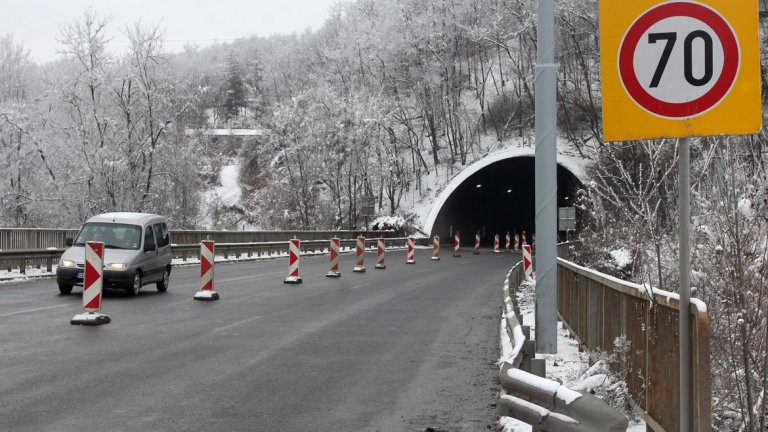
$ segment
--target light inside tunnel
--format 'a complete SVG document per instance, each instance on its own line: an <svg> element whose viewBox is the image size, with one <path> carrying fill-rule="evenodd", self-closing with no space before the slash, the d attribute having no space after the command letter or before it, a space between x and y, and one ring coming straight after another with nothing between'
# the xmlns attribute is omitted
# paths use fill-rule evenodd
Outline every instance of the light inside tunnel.
<svg viewBox="0 0 768 432"><path fill-rule="evenodd" d="M504 236L508 230L512 234L526 231L529 243L535 228L535 158L528 156L521 156L497 161L481 169L462 182L451 194L440 210L433 226L430 235L438 234L448 242L452 242L456 230L460 230L462 246L473 246L475 233L480 232L482 246L492 246L494 234L499 234L503 242ZM557 208L572 205L577 191L581 186L580 181L568 170L558 165L557 173L558 181Z"/></svg>

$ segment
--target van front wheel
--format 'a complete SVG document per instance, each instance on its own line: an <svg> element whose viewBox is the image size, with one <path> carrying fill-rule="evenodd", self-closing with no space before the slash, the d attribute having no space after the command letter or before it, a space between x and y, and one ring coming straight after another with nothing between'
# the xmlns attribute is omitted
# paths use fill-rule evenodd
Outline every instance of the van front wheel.
<svg viewBox="0 0 768 432"><path fill-rule="evenodd" d="M71 294L73 287L72 285L60 284L58 286L61 295L67 295Z"/></svg>
<svg viewBox="0 0 768 432"><path fill-rule="evenodd" d="M142 282L142 278L140 272L137 271L134 276L132 285L127 289L128 296L133 297L135 297L138 293L139 289L141 288Z"/></svg>

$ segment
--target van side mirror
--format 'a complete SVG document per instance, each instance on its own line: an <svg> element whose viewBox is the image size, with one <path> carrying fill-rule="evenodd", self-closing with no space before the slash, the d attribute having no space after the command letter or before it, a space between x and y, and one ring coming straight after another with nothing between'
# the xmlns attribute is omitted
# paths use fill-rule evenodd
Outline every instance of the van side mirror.
<svg viewBox="0 0 768 432"><path fill-rule="evenodd" d="M73 239L71 238L65 238L65 246L67 247L71 247L73 244Z"/></svg>

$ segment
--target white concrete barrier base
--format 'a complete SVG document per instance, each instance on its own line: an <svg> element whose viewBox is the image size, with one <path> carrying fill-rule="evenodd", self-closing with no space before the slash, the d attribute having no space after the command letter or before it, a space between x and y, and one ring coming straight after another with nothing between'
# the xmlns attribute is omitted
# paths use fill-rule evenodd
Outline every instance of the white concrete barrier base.
<svg viewBox="0 0 768 432"><path fill-rule="evenodd" d="M106 324L111 322L111 318L103 314L95 312L87 312L85 313L76 315L71 319L70 323L73 325L99 325Z"/></svg>
<svg viewBox="0 0 768 432"><path fill-rule="evenodd" d="M195 300L204 301L215 301L220 299L219 295L216 291L210 290L202 290L195 293L194 298Z"/></svg>

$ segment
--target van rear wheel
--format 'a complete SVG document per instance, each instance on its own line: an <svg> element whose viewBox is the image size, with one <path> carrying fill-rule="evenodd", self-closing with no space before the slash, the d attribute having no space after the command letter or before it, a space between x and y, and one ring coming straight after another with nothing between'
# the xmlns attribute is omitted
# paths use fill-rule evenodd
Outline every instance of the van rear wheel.
<svg viewBox="0 0 768 432"><path fill-rule="evenodd" d="M164 271L162 279L156 283L157 291L162 293L167 291L169 285L169 281L170 271L166 268Z"/></svg>

